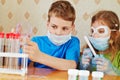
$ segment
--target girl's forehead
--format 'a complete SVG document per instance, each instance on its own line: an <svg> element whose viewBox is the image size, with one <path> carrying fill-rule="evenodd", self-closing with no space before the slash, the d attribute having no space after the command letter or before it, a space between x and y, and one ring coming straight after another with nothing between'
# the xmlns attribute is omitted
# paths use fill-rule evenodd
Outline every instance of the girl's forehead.
<svg viewBox="0 0 120 80"><path fill-rule="evenodd" d="M92 27L96 27L94 28L101 26L109 26L102 20L99 20L95 21L93 24L92 22Z"/></svg>

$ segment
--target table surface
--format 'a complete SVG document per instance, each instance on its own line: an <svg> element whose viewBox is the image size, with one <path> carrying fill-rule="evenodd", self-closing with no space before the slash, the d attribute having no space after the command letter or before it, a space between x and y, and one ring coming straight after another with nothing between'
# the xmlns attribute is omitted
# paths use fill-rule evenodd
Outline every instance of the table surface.
<svg viewBox="0 0 120 80"><path fill-rule="evenodd" d="M68 78L67 71L57 71L49 69L39 68L29 68L28 70L28 74L27 74L24 76L17 75L7 74L0 74L0 80L68 80ZM117 76L105 75L103 79L104 80L120 80L120 76ZM92 78L93 77L89 76L89 80L92 80Z"/></svg>

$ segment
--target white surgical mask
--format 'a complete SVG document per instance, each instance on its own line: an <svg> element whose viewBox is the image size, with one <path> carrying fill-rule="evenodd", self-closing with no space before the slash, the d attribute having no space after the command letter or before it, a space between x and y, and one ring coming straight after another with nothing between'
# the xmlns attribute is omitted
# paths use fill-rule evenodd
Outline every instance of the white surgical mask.
<svg viewBox="0 0 120 80"><path fill-rule="evenodd" d="M54 34L52 34L48 31L47 35L51 42L56 45L59 46L65 43L71 39L71 33L67 35L63 35L59 36Z"/></svg>
<svg viewBox="0 0 120 80"><path fill-rule="evenodd" d="M91 42L94 47L95 48L100 51L104 51L105 50L109 47L109 43L108 42L110 38L110 36L109 36L105 38L97 38L89 37L90 42Z"/></svg>

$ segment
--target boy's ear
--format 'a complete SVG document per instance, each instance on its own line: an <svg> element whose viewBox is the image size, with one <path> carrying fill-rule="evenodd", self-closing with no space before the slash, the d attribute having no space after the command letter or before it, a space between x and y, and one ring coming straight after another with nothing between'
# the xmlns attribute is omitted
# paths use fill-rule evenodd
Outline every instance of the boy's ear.
<svg viewBox="0 0 120 80"><path fill-rule="evenodd" d="M75 25L73 23L72 30L72 35L77 35L77 30L75 29Z"/></svg>
<svg viewBox="0 0 120 80"><path fill-rule="evenodd" d="M49 26L49 21L47 21L47 29Z"/></svg>
<svg viewBox="0 0 120 80"><path fill-rule="evenodd" d="M73 32L75 28L75 24L73 24L72 26L72 30Z"/></svg>

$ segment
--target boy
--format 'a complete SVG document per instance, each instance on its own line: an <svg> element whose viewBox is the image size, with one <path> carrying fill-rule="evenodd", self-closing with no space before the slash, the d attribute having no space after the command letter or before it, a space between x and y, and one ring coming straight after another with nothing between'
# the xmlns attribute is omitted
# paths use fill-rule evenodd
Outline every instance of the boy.
<svg viewBox="0 0 120 80"><path fill-rule="evenodd" d="M59 70L67 70L71 68L77 68L78 60L79 62L80 52L80 43L78 38L73 36L71 36L72 31L75 27L74 22L76 17L75 12L75 11L72 5L67 1L60 0L53 3L50 8L48 13L48 17L47 26L48 32L46 36L37 36L32 38L32 41L29 41L28 39L27 44L28 44L23 50L24 52L29 54L29 57L31 61L34 61L34 65L35 67L44 68L51 68Z"/></svg>

